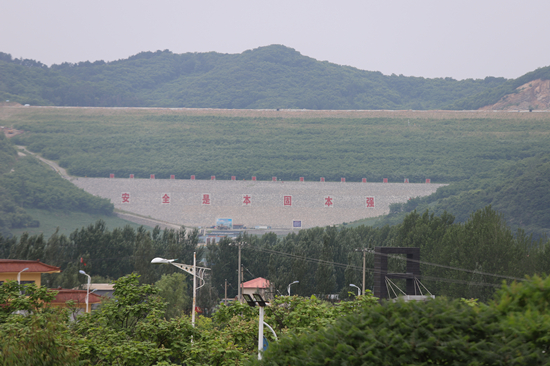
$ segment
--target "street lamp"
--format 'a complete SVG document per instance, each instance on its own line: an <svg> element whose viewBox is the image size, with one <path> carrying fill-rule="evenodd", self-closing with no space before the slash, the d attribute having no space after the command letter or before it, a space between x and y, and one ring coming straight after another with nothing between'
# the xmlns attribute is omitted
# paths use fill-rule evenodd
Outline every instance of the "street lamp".
<svg viewBox="0 0 550 366"><path fill-rule="evenodd" d="M263 333L264 333L263 329L264 325L270 329L274 336L276 340L278 339L276 334L271 326L264 322L264 307L269 304L262 298L260 294L255 293L253 298L248 294L244 294L243 297L250 307L255 307L257 303L259 307L259 322L258 345L258 360L262 360L261 354L262 349L263 351Z"/></svg>
<svg viewBox="0 0 550 366"><path fill-rule="evenodd" d="M18 283L20 286L20 276L22 272L29 270L29 268L28 267L23 269L18 273L17 278Z"/></svg>
<svg viewBox="0 0 550 366"><path fill-rule="evenodd" d="M28 266L27 268L25 268L19 272L18 271L17 279L20 291L20 294L22 294L21 288L20 285L21 284L20 277L21 273L25 271L29 270Z"/></svg>
<svg viewBox="0 0 550 366"><path fill-rule="evenodd" d="M84 275L88 277L87 289L86 300L85 298L86 308L86 312L89 313L89 296L91 280L91 276L86 273L85 271L81 270L79 270L79 273Z"/></svg>
<svg viewBox="0 0 550 366"><path fill-rule="evenodd" d="M288 297L289 296L291 295L290 289L291 287L291 285L299 283L299 281L295 281L291 283L287 286Z"/></svg>
<svg viewBox="0 0 550 366"><path fill-rule="evenodd" d="M189 265L177 263L174 263L175 259L166 259L158 257L151 260L151 263L156 264L171 264L180 269L192 275L193 277L193 293L192 316L192 326L195 327L195 318L196 296L196 290L201 287L205 285L204 274L205 270L209 270L209 268L201 267L196 267L196 251L193 254L193 266ZM196 283L197 276L201 281L201 285L197 288ZM196 272L198 268L198 273Z"/></svg>
<svg viewBox="0 0 550 366"><path fill-rule="evenodd" d="M358 296L361 296L361 292L362 293L360 288L357 286L353 284L350 284L348 285L354 287L358 289Z"/></svg>

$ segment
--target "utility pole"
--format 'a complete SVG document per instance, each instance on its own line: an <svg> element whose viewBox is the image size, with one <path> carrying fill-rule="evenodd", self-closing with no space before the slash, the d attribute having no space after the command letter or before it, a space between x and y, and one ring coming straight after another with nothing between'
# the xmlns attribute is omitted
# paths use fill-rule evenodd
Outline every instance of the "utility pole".
<svg viewBox="0 0 550 366"><path fill-rule="evenodd" d="M242 279L241 254L241 250L242 246L246 244L245 242L241 241L239 242L234 242L229 244L229 245L238 247L238 297L238 301L242 303L242 298L241 283Z"/></svg>
<svg viewBox="0 0 550 366"><path fill-rule="evenodd" d="M365 248L361 249L355 249L356 252L362 252L363 254L363 270L362 277L363 275L362 282L362 294L365 294L366 274L366 253L370 251L370 249L368 248Z"/></svg>
<svg viewBox="0 0 550 366"><path fill-rule="evenodd" d="M224 302L227 307L227 279L225 279L225 293Z"/></svg>
<svg viewBox="0 0 550 366"><path fill-rule="evenodd" d="M244 266L241 265L240 275L241 273L240 280L240 287L239 292L242 299L242 292L243 294L242 288L243 290L242 286L244 277Z"/></svg>

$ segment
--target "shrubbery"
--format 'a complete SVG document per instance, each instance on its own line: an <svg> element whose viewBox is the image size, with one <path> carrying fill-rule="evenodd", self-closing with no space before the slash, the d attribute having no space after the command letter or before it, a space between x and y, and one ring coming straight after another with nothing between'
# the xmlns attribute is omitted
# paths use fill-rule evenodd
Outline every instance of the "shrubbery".
<svg viewBox="0 0 550 366"><path fill-rule="evenodd" d="M293 365L424 365L428 364L511 365L548 365L550 321L550 277L543 278L535 276L527 281L501 287L494 300L486 304L442 298L423 302L384 302L380 304L369 294L352 301L333 306L313 298L281 297L273 300L266 310L265 321L274 327L279 337L277 342L266 328L264 335L270 340L262 361L257 361L258 310L243 304L222 305L212 319L199 317L194 329L187 317L163 320L164 305L154 286L139 284L137 275L130 275L116 281L114 298L104 302L98 310L79 316L75 323L69 323L67 312L48 308L47 304L53 293L27 285L22 285L28 296L20 295L20 287L14 282L7 282L0 287L0 303L10 305L0 318L0 335L4 341L0 349L3 365L33 364L48 365L104 364L115 365L234 365L238 364ZM26 316L13 312L18 309L30 311Z"/></svg>
<svg viewBox="0 0 550 366"><path fill-rule="evenodd" d="M505 286L497 293L496 299L487 305L471 306L459 300L450 301L444 298L422 302L385 302L381 305L366 309L359 315L351 315L338 319L335 324L318 331L285 337L268 348L262 361L251 364L274 365L414 365L439 364L472 365L539 365L548 364L550 320L550 277L543 279L536 276L526 282Z"/></svg>

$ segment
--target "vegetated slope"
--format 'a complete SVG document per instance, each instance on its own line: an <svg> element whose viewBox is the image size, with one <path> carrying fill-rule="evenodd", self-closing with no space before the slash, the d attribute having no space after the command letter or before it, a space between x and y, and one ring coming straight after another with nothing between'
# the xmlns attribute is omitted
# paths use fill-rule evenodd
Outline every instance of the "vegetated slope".
<svg viewBox="0 0 550 366"><path fill-rule="evenodd" d="M543 81L550 80L550 66L549 66L539 68L516 79L509 79L494 88L477 93L471 94L448 105L443 109L456 110L473 110L485 107L492 109L491 106L502 100L507 96L513 94L520 93L521 87L530 82L538 80ZM521 106L518 102L517 109L525 110L536 106L534 105ZM502 107L496 106L496 109L503 109Z"/></svg>
<svg viewBox="0 0 550 366"><path fill-rule="evenodd" d="M514 228L520 228L537 236L550 235L550 154L546 153L520 160L486 172L479 173L469 179L440 188L437 192L428 197L412 199L408 203L392 205L389 217L383 220L379 224L399 222L405 214L414 210L422 211L428 208L438 216L445 211L452 213L459 222L465 222L471 213L488 205L502 213L508 224Z"/></svg>
<svg viewBox="0 0 550 366"><path fill-rule="evenodd" d="M109 110L76 110L40 108L18 108L5 121L28 132L13 138L19 143L49 159L56 160L72 174L83 176L108 177L111 172L117 177L126 177L130 174L143 178L155 173L158 178L168 178L173 174L179 179L187 179L193 174L199 179L207 179L214 175L219 179L229 179L234 175L240 180L255 176L260 180L269 180L273 176L286 180L297 180L301 176L312 182L324 177L329 181L339 181L341 176L350 181L359 181L365 176L369 182L381 182L384 177L391 182L402 182L405 177L412 183L423 182L427 177L438 183L454 183L426 199L412 201L403 207L393 207L392 215L405 211L432 209L439 214L446 210L464 223L472 212L490 204L504 214L509 224L537 234L545 233L550 227L547 219L550 205L544 203L548 197L546 165L525 158L543 159L550 144L550 118L543 113L501 113L399 112L399 118L381 118L381 114L394 116L396 112L363 112L368 118L298 118L295 114L307 112L270 112L280 118L242 117L232 111L232 116L197 114L185 111ZM382 222L393 222L391 216Z"/></svg>
<svg viewBox="0 0 550 366"><path fill-rule="evenodd" d="M25 208L33 208L74 212L97 213L107 215L112 214L114 207L109 201L92 195L78 188L32 157L20 157L16 159L17 153L10 141L0 134L0 164L1 168L0 175L0 233L5 236L10 236L10 228L38 227L40 223L32 218L25 210Z"/></svg>
<svg viewBox="0 0 550 366"><path fill-rule="evenodd" d="M169 51L143 52L123 60L106 63L102 61L55 65L49 67L39 62L31 60L12 59L11 55L0 53L0 98L35 105L86 106L148 106L171 107L227 108L294 108L319 109L439 109L475 94L488 93L508 83L504 78L488 77L482 80L466 80L458 81L451 78L426 79L421 77L387 76L377 72L366 71L316 60L302 55L293 49L280 45L272 45L244 52L240 54L198 53L174 54Z"/></svg>
<svg viewBox="0 0 550 366"><path fill-rule="evenodd" d="M31 218L26 214L24 210L15 203L9 191L0 182L0 234L5 236L9 234L9 229L12 225L14 223L22 219L26 221ZM4 135L4 133L0 131L0 177L1 177L10 171L15 164L17 153L9 141Z"/></svg>
<svg viewBox="0 0 550 366"><path fill-rule="evenodd" d="M157 178L168 178L173 174L178 179L187 179L193 174L199 179L209 179L213 174L219 179L256 177L260 180L270 180L273 175L284 180L298 180L299 176L313 182L324 176L329 181L340 181L341 176L350 181L360 181L364 176L370 182L382 182L383 177L392 182L403 182L404 178L417 183L429 178L435 183L446 183L467 179L480 172L487 171L505 162L535 155L546 151L550 140L548 118L540 114L511 114L498 118L480 118L480 112L468 118L423 118L419 113L411 114L411 118L307 118L291 117L291 112L280 112L280 118L226 117L219 115L194 115L185 111L147 111L77 110L37 108L19 108L19 113L8 120L18 128L27 132L13 138L17 143L52 160L56 160L74 176L107 177L112 173L117 177L127 177L132 173L137 178L148 178L150 174L156 174Z"/></svg>

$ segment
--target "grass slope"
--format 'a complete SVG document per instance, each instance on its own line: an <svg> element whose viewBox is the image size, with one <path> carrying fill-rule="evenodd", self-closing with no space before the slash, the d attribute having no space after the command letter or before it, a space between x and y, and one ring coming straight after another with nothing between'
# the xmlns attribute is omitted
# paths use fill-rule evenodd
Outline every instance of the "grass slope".
<svg viewBox="0 0 550 366"><path fill-rule="evenodd" d="M47 238L59 227L61 233L69 234L76 229L92 224L99 219L104 220L112 228L130 225L136 229L139 225L118 218L112 215L113 205L107 200L90 195L62 178L48 167L32 157L27 156L18 158L13 143L0 134L0 234L5 237L13 235L19 236L24 232L28 232L32 235L43 233Z"/></svg>
<svg viewBox="0 0 550 366"><path fill-rule="evenodd" d="M20 237L25 231L31 235L38 235L43 234L45 238L49 238L59 228L58 233L68 236L77 229L88 226L95 223L99 220L103 220L106 226L111 230L115 228L121 228L128 225L136 231L141 225L110 215L92 214L81 212L70 212L54 210L54 211L35 209L26 209L27 213L40 222L40 227L18 228L10 230L11 234ZM145 230L153 230L153 228L145 226Z"/></svg>

